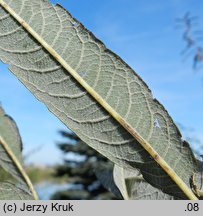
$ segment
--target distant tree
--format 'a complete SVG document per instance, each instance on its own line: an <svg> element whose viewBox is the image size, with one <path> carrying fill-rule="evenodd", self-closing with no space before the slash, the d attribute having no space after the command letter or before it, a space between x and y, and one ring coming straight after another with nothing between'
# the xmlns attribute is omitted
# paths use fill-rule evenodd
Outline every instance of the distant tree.
<svg viewBox="0 0 203 216"><path fill-rule="evenodd" d="M184 49L182 50L181 55L183 56L184 60L188 58L190 56L192 56L193 60L193 69L195 70L199 69L202 65L203 61L203 45L202 47L201 42L203 39L203 31L201 31L197 29L198 21L198 17L190 16L190 13L188 12L181 18L176 19L176 22L179 28L183 29L183 34L182 36L184 41L186 45Z"/></svg>
<svg viewBox="0 0 203 216"><path fill-rule="evenodd" d="M79 200L83 199L87 200L98 199L118 199L113 194L103 187L101 183L97 178L97 173L102 172L102 167L105 167L105 172L108 171L110 176L112 174L113 166L112 162L111 162L78 138L77 136L71 132L60 131L60 134L65 138L67 142L58 144L59 149L66 155L68 153L73 153L74 157L71 157L71 159L64 159L64 164L57 167L55 173L57 177L67 176L67 180L69 183L73 183L73 188L69 190L58 192L53 195L51 199L68 200L73 200L71 199Z"/></svg>
<svg viewBox="0 0 203 216"><path fill-rule="evenodd" d="M179 123L177 123L178 126L180 130L184 132L184 139L191 144L192 144L191 146L193 150L193 151L198 159L202 160L201 154L202 156L203 154L203 144L201 140L199 139L195 133L195 130L194 129L190 127L186 127L183 125Z"/></svg>
<svg viewBox="0 0 203 216"><path fill-rule="evenodd" d="M193 65L194 66L192 66L195 71L198 70L202 67L203 63L203 44L201 43L203 40L203 31L199 30L198 27L198 17L194 16L191 16L189 12L188 12L181 18L176 19L176 21L177 27L183 30L182 38L185 43L185 47L181 52L182 57L183 55L183 60L185 60L189 57L192 57ZM178 124L180 129L184 131L185 137L185 138L188 142L192 144L193 150L196 155L200 160L203 153L203 145L201 140L197 138L195 134L194 133L194 129L186 127L181 124ZM203 78L202 81L203 83Z"/></svg>

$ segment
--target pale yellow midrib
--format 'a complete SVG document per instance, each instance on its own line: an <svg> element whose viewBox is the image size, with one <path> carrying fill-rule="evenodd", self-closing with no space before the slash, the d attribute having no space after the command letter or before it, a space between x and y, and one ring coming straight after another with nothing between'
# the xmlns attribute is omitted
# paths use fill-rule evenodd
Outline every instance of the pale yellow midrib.
<svg viewBox="0 0 203 216"><path fill-rule="evenodd" d="M198 199L194 194L192 191L183 181L174 171L165 161L164 159L160 157L158 153L151 147L149 143L145 140L135 131L134 131L133 127L126 122L104 99L87 83L83 80L81 76L71 67L67 64L65 60L50 46L43 38L28 25L13 9L2 0L0 0L0 5L10 14L39 42L57 61L66 69L68 73L72 75L79 84L98 102L109 114L127 130L142 146L156 161L162 168L173 180L180 188L189 199L194 200L198 200Z"/></svg>
<svg viewBox="0 0 203 216"><path fill-rule="evenodd" d="M39 199L37 194L29 178L21 164L8 145L4 139L0 136L0 145L2 145L2 146L12 161L14 165L17 169L22 177L26 183L28 187L32 193L35 200L38 200Z"/></svg>

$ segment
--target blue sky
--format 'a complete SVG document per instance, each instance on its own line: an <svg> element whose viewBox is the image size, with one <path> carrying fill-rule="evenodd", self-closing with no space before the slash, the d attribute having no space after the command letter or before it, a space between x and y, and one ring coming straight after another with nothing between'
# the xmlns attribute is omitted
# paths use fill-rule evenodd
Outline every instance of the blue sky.
<svg viewBox="0 0 203 216"><path fill-rule="evenodd" d="M175 18L182 16L189 10L191 14L199 17L199 24L198 29L202 29L203 25L203 18L202 13L203 1L197 0L171 0L167 1L159 0L144 0L140 1L130 0L105 0L101 1L85 0L81 1L71 0L63 1L61 0L53 1L53 3L58 2L66 8L90 30L111 49L118 54L142 77L152 90L154 97L161 101L169 112L175 121L180 123L185 126L194 129L193 135L203 141L203 117L202 113L203 107L203 85L201 81L203 77L203 69L195 72L192 69L192 63L191 59L183 63L180 53L185 46L181 38L182 31L175 28ZM50 164L58 163L62 161L62 155L56 147L56 142L60 142L61 138L57 131L66 128L57 118L50 113L43 104L36 100L22 84L7 70L6 66L0 63L0 101L7 113L11 115L17 123L23 140L25 154L40 146L40 151L32 155L27 162ZM187 132L182 131L186 137Z"/></svg>

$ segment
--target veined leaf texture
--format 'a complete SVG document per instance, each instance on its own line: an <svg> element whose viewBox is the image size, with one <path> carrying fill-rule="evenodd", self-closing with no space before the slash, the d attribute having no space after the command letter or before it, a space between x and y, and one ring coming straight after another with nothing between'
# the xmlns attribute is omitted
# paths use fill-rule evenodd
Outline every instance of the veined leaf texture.
<svg viewBox="0 0 203 216"><path fill-rule="evenodd" d="M32 194L31 196L30 189L33 193L33 187L28 177L25 172L23 167L22 152L22 143L20 135L16 124L12 118L6 114L0 106L0 153L1 151L0 158L0 164L1 174L3 170L9 173L12 177L9 178L9 182L0 182L0 199L8 200L11 199L15 200L22 199L20 200L29 199L33 199ZM34 196L35 192L34 190Z"/></svg>
<svg viewBox="0 0 203 216"><path fill-rule="evenodd" d="M22 144L21 137L20 137L18 129L15 123L11 117L6 114L5 114L4 110L0 107L0 133L1 139L5 140L5 141L10 148L17 159L21 164L23 163L22 156ZM12 176L21 182L23 182L22 176L20 175L18 170L14 163L8 154L4 147L5 146L0 145L0 150L1 154L0 159L0 164L6 171L10 172Z"/></svg>
<svg viewBox="0 0 203 216"><path fill-rule="evenodd" d="M25 189L25 186L20 186L22 187L17 186L14 184L6 182L2 183L1 181L0 186L0 200L32 200L33 198L28 190Z"/></svg>
<svg viewBox="0 0 203 216"><path fill-rule="evenodd" d="M190 183L192 174L198 171L199 164L194 157L189 145L181 139L181 134L166 110L153 96L149 88L136 72L118 56L110 50L67 11L60 5L52 5L48 0L0 0L0 57L2 61L9 65L10 71L41 101L45 104L50 111L79 136L82 140L120 166L124 168L139 169L144 179L152 185L173 196L183 199L197 199L191 189Z"/></svg>
<svg viewBox="0 0 203 216"><path fill-rule="evenodd" d="M115 164L113 173L114 177L114 180L116 185L119 189L122 194L123 198L127 200L172 200L177 199L177 198L162 192L163 191L159 189L154 187L145 181L139 170L135 169L126 169L116 165Z"/></svg>

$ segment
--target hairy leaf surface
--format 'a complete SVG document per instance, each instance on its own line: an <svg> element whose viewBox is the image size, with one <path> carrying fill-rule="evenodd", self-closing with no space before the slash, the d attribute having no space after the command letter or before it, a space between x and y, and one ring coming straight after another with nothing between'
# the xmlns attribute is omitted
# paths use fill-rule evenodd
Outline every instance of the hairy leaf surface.
<svg viewBox="0 0 203 216"><path fill-rule="evenodd" d="M95 173L99 181L100 181L104 188L105 188L112 193L118 198L120 199L124 199L123 198L119 189L118 189L116 184L115 183L113 173L113 169L109 169L104 167L101 168L103 169L95 170Z"/></svg>
<svg viewBox="0 0 203 216"><path fill-rule="evenodd" d="M139 170L133 169L125 169L116 165L115 164L113 174L114 176L114 180L116 185L119 189L124 199L129 200L171 200L176 199L172 196L162 192L161 190L154 187L145 181Z"/></svg>
<svg viewBox="0 0 203 216"><path fill-rule="evenodd" d="M25 190L25 188L24 186L22 187L17 186L14 184L6 182L2 183L0 183L0 199L3 200L32 200L33 198L30 193L29 191Z"/></svg>
<svg viewBox="0 0 203 216"><path fill-rule="evenodd" d="M199 169L198 165L188 144L181 139L181 134L166 110L153 96L147 85L121 58L111 51L79 22L75 19L63 8L59 5L54 6L46 0L0 0L1 7L0 12L0 57L2 61L10 65L9 69L17 76L19 80L63 122L71 129L85 142L122 167L139 168L143 176L149 183L165 192L184 199L187 197L191 199L196 199L190 187L190 180L193 173Z"/></svg>
<svg viewBox="0 0 203 216"><path fill-rule="evenodd" d="M1 106L0 108L0 135L5 141L8 145L12 151L13 153L21 164L23 163L22 156L22 143L17 126L16 125L12 118L6 114L5 113ZM24 181L15 164L8 154L8 153L0 141L0 165L15 178L21 182L25 182Z"/></svg>
<svg viewBox="0 0 203 216"><path fill-rule="evenodd" d="M2 174L4 170L9 173L12 177L7 177L13 182L0 182L0 199L12 199L14 200L33 199L33 198L29 190L32 189L32 185L23 168L22 163L23 165L22 154L22 143L20 135L16 124L12 118L5 113L1 106L0 108L0 165L3 169L1 172ZM15 180L12 180L13 176Z"/></svg>

